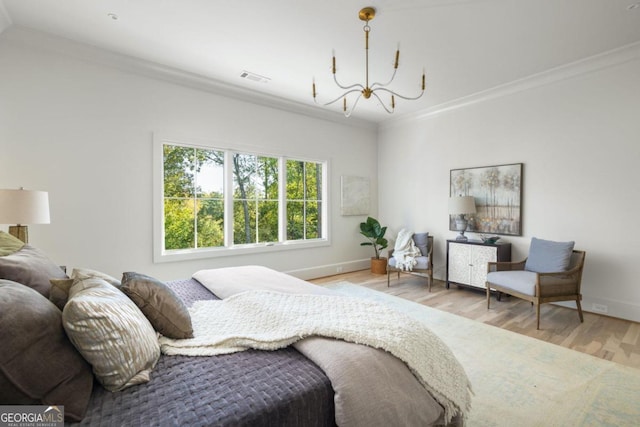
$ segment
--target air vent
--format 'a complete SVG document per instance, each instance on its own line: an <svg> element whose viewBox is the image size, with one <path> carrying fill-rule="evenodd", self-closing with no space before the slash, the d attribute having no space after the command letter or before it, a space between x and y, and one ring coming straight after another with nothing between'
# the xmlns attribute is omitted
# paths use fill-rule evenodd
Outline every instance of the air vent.
<svg viewBox="0 0 640 427"><path fill-rule="evenodd" d="M240 77L249 80L256 82L265 83L269 82L271 79L267 77L263 76L244 70L240 73Z"/></svg>

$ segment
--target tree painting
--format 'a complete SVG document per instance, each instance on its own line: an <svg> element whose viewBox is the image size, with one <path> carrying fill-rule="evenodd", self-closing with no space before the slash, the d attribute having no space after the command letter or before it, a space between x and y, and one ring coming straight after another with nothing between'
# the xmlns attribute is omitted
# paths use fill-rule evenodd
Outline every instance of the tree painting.
<svg viewBox="0 0 640 427"><path fill-rule="evenodd" d="M522 163L485 167L450 170L450 196L469 195L474 196L476 204L476 214L468 215L469 224L468 231L481 233L511 235L521 235L521 219ZM455 218L450 215L450 230L455 231Z"/></svg>

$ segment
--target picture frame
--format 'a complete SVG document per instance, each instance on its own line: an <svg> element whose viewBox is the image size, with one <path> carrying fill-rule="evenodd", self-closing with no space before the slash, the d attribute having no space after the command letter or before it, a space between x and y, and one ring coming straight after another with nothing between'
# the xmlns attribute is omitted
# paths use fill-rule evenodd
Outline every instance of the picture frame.
<svg viewBox="0 0 640 427"><path fill-rule="evenodd" d="M370 181L368 177L346 176L341 176L341 216L369 215L370 205Z"/></svg>
<svg viewBox="0 0 640 427"><path fill-rule="evenodd" d="M450 196L473 196L476 204L476 213L466 215L468 222L468 227L465 231L491 235L505 235L522 236L522 182L523 162L500 165L458 169L450 169ZM457 231L454 215L449 215L449 230Z"/></svg>

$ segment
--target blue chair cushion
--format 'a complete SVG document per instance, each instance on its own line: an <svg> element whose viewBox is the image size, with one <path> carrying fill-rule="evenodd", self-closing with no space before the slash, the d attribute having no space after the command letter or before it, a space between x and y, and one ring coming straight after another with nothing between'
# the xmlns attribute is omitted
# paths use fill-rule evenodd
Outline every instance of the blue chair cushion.
<svg viewBox="0 0 640 427"><path fill-rule="evenodd" d="M535 295L535 290L536 272L519 270L517 271L497 271L488 273L486 281L504 288L509 289L528 295Z"/></svg>
<svg viewBox="0 0 640 427"><path fill-rule="evenodd" d="M429 267L429 257L424 256L420 256L415 258L417 264L412 268L417 269L428 269ZM388 262L388 266L395 268L396 266L396 261L395 257L391 257Z"/></svg>
<svg viewBox="0 0 640 427"><path fill-rule="evenodd" d="M428 254L428 232L424 232L426 233L414 233L413 237L412 237L416 247L418 247L422 255L425 256Z"/></svg>
<svg viewBox="0 0 640 427"><path fill-rule="evenodd" d="M531 241L528 258L525 264L525 270L529 271L542 273L547 272L557 272L566 271L570 265L571 257L575 242L571 241L567 242L558 242L540 239L533 237Z"/></svg>

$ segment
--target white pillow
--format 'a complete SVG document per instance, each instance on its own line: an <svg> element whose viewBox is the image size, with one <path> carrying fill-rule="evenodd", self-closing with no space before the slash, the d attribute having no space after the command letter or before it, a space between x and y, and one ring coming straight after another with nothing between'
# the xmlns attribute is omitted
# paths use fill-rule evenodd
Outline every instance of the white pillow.
<svg viewBox="0 0 640 427"><path fill-rule="evenodd" d="M62 317L65 330L71 341L88 363L92 365L94 374L107 390L116 391L149 381L151 372L160 357L160 351L157 334L145 316L129 298L116 288L100 278L93 277L84 279L75 279L69 291L69 299L64 308Z"/></svg>

